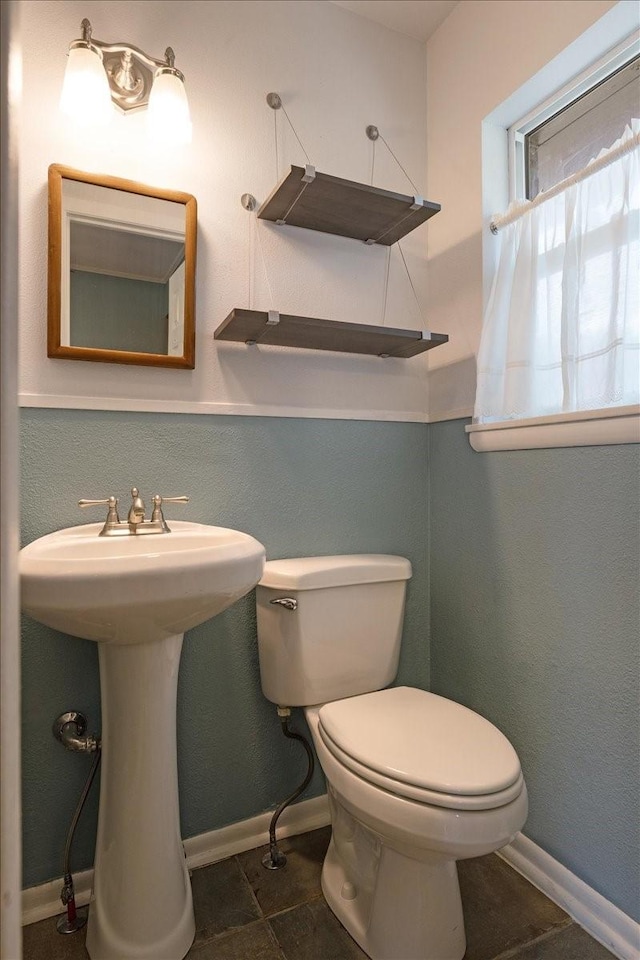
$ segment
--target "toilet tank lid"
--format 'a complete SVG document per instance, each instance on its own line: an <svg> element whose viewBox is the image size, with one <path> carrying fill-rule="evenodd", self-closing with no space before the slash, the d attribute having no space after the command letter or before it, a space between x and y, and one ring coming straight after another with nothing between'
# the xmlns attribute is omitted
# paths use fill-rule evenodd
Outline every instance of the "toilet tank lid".
<svg viewBox="0 0 640 960"><path fill-rule="evenodd" d="M275 560L266 562L259 586L277 589L301 590L410 579L412 572L410 562L405 558L397 556L377 554L365 555L338 555Z"/></svg>

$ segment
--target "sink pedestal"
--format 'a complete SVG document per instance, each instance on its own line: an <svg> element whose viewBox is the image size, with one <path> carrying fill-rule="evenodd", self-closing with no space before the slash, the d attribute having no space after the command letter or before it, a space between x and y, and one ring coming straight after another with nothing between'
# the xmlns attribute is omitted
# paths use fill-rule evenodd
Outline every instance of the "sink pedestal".
<svg viewBox="0 0 640 960"><path fill-rule="evenodd" d="M90 908L86 946L92 960L181 960L190 949L195 933L191 888L180 832L176 743L176 700L178 675L183 636L176 635L152 642L136 644L99 644L102 715L102 766L93 896Z"/></svg>
<svg viewBox="0 0 640 960"><path fill-rule="evenodd" d="M82 525L47 534L20 550L21 595L24 612L54 629L98 642L101 683L103 757L93 893L86 944L91 960L182 960L194 939L195 929L191 890L180 833L176 749L176 702L178 671L184 632L210 619L247 594L261 578L265 559L264 546L249 535L232 529L172 520L170 534L101 536L102 524Z"/></svg>

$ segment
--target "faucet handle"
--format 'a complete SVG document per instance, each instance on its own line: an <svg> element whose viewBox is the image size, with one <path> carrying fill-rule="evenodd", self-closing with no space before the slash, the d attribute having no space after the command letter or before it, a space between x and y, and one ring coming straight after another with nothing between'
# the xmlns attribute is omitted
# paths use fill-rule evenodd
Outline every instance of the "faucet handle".
<svg viewBox="0 0 640 960"><path fill-rule="evenodd" d="M191 498L187 496L171 497L163 497L157 494L152 497L153 509L151 520L162 524L166 527L162 510L162 503L188 503Z"/></svg>
<svg viewBox="0 0 640 960"><path fill-rule="evenodd" d="M106 499L99 499L95 500L91 499L80 499L78 502L78 507L83 508L101 505L108 505L108 513L106 521L106 524L116 523L120 523L120 521L117 509L118 500L115 496L111 496Z"/></svg>
<svg viewBox="0 0 640 960"><path fill-rule="evenodd" d="M189 496L170 497L163 497L157 494L153 496L152 501L154 505L152 519L160 519L162 504L165 503L184 503L189 502L190 498Z"/></svg>

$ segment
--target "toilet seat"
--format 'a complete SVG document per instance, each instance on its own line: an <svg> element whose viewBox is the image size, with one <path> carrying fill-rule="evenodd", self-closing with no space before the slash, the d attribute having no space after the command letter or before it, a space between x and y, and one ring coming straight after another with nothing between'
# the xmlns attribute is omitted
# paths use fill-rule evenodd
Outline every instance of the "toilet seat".
<svg viewBox="0 0 640 960"><path fill-rule="evenodd" d="M325 704L319 710L318 731L326 747L338 761L366 781L391 793L423 803L455 810L486 810L502 806L514 800L522 791L524 782L517 755L506 737L488 721L457 703L416 688L400 687L379 691Z"/></svg>

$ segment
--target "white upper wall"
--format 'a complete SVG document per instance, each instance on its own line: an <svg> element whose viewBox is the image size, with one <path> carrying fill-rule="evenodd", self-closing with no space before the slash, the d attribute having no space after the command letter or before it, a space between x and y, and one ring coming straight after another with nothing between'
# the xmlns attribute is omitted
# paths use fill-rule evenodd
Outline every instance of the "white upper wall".
<svg viewBox="0 0 640 960"><path fill-rule="evenodd" d="M250 192L262 201L275 184L274 115L264 102L267 91L278 90L314 165L321 171L365 182L370 177L372 145L363 132L366 124L376 123L424 195L426 159L426 68L424 44L320 0L296 2L180 0L22 0L24 87L21 156L21 390L23 403L205 412L422 420L427 417L426 356L406 361L214 343L213 332L234 306L248 307L249 215L240 207L240 194ZM46 359L47 207L47 168L52 162L193 193L198 200L197 331L196 370L181 371ZM88 15L99 40L126 40L159 58L170 44L186 79L195 136L190 146L173 150L169 129L164 156L146 142L143 116L115 117L109 131L72 129L57 109L69 42L80 35L80 21ZM387 248L261 222L260 229L273 297L271 303L259 253L255 257L256 308L356 322L381 323ZM386 324L417 329L426 325L420 318L396 249L391 264ZM403 243L419 297L426 301L426 229L423 225ZM411 194L412 190L400 170L378 144L375 184ZM285 129L280 144L280 175L286 163L305 163L296 141Z"/></svg>
<svg viewBox="0 0 640 960"><path fill-rule="evenodd" d="M482 126L484 119L616 4L611 0L462 0L427 43L427 197L442 204L442 211L428 226L429 278L429 322L432 328L449 334L450 341L429 356L429 417L435 420L466 416L472 413L475 391L475 362L482 323L483 301L482 241L483 218L482 193ZM569 78L558 75L557 88Z"/></svg>
<svg viewBox="0 0 640 960"><path fill-rule="evenodd" d="M459 0L330 0L336 4L357 14L382 24L387 27L423 41L427 40L447 17Z"/></svg>

